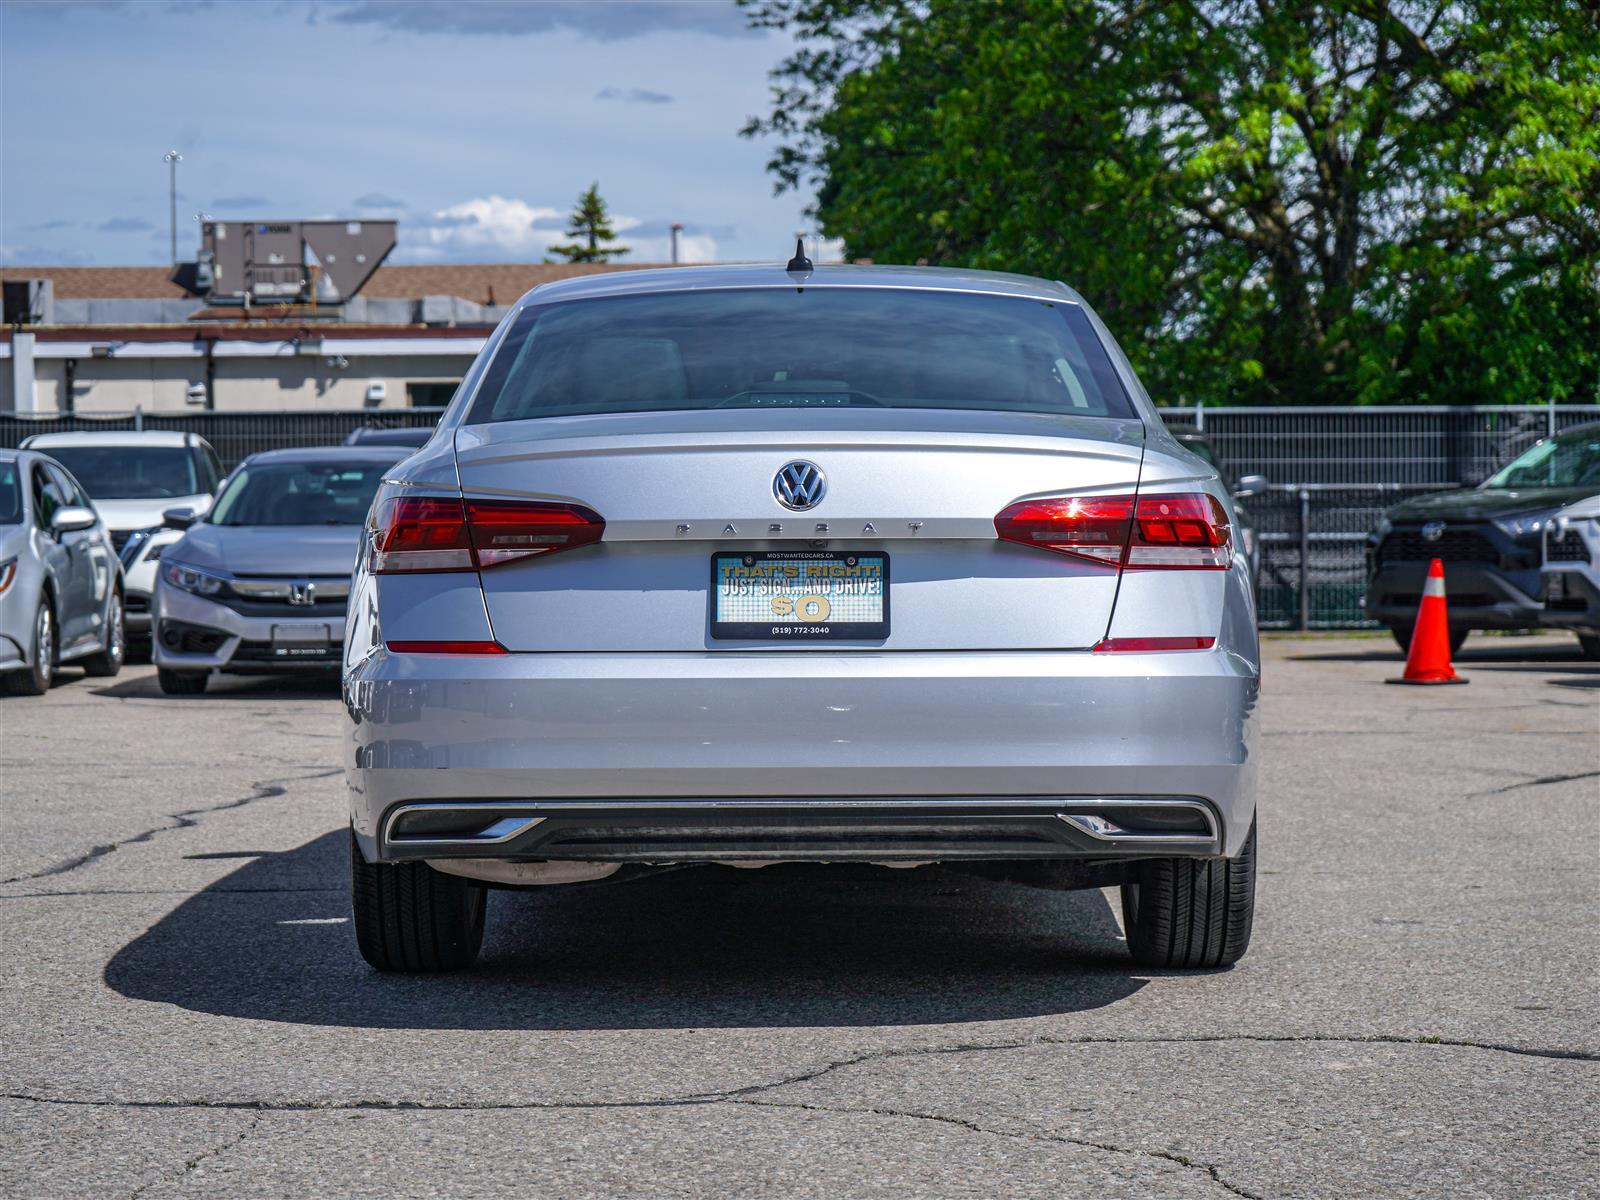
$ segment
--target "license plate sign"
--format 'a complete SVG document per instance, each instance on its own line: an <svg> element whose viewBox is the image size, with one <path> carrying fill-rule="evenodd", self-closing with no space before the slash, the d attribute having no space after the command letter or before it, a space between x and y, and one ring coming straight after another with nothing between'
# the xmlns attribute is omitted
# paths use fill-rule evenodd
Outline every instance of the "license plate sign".
<svg viewBox="0 0 1600 1200"><path fill-rule="evenodd" d="M331 646L331 630L327 624L274 624L271 631L271 648L274 656L284 658L313 657L325 655Z"/></svg>
<svg viewBox="0 0 1600 1200"><path fill-rule="evenodd" d="M800 642L816 640L883 640L889 633L889 557L882 552L818 551L738 551L713 554L711 564L711 635L714 639Z"/></svg>

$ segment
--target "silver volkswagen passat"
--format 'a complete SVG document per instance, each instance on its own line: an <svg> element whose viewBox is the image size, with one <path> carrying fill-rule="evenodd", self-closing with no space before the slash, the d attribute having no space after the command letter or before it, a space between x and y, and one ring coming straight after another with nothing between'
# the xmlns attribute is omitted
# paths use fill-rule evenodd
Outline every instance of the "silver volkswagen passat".
<svg viewBox="0 0 1600 1200"><path fill-rule="evenodd" d="M935 269L791 264L626 272L544 285L523 298L487 342L429 444L391 474L374 503L353 588L344 664L355 925L362 954L378 969L420 971L465 967L481 945L487 886L529 886L630 875L657 864L818 862L943 863L988 875L1060 887L1121 886L1128 947L1141 964L1215 968L1245 952L1253 917L1258 649L1248 567L1235 550L1232 504L1214 469L1175 443L1103 323L1068 286L1027 277Z"/></svg>
<svg viewBox="0 0 1600 1200"><path fill-rule="evenodd" d="M104 522L69 471L48 456L31 451L0 451L0 689L13 694L42 695L53 685L57 666L68 661L81 666L92 676L116 676L124 662L123 571Z"/></svg>
<svg viewBox="0 0 1600 1200"><path fill-rule="evenodd" d="M264 452L248 458L224 481L215 504L202 519L191 509L169 509L164 519L188 531L163 553L152 602L153 648L160 688L169 695L202 694L213 673L269 674L338 669L351 573L369 506L386 471L405 455L404 448L325 447Z"/></svg>

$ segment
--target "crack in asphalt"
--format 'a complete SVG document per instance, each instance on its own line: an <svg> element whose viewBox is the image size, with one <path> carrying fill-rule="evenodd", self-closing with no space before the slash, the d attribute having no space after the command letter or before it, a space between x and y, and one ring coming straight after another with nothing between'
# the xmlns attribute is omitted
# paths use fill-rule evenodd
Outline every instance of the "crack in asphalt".
<svg viewBox="0 0 1600 1200"><path fill-rule="evenodd" d="M62 861L40 871L0 880L0 885L28 882L72 872L122 847L148 842L163 833L197 826L199 817L243 807L260 800L278 797L287 793L289 784L342 774L342 768L334 768L305 775L284 777L251 784L252 794L218 804L168 814L168 822L115 842L97 846L84 853Z"/></svg>
<svg viewBox="0 0 1600 1200"><path fill-rule="evenodd" d="M1348 1036L1237 1034L1151 1037L1041 1037L993 1044L961 1043L945 1046L889 1047L830 1062L774 1080L724 1090L645 1099L616 1100L499 1102L360 1099L331 1101L232 1099L138 1099L52 1096L16 1090L0 1093L0 1099L63 1106L145 1109L203 1109L278 1112L405 1111L572 1111L691 1106L747 1101L778 1090L813 1082L833 1073L877 1062L950 1055L998 1053L1042 1047L1193 1045L1236 1043L1270 1045L1291 1044L1386 1045L1476 1049L1544 1060L1600 1062L1600 1052L1551 1048L1533 1048L1461 1039L1388 1035Z"/></svg>
<svg viewBox="0 0 1600 1200"><path fill-rule="evenodd" d="M1600 778L1600 771L1591 771L1576 774L1547 776L1528 779L1498 788L1470 793L1468 797L1475 797L1499 795L1510 791L1526 788L1591 779Z"/></svg>
<svg viewBox="0 0 1600 1200"><path fill-rule="evenodd" d="M769 1097L772 1093L807 1083L849 1068L896 1059L1023 1050L1041 1046L1209 1044L1213 1043L1417 1045L1476 1049L1550 1060L1600 1061L1600 1053L1509 1046L1497 1043L1428 1037L1406 1038L1390 1035L1351 1037L1248 1035L1209 1036L1132 1038L1111 1037L1039 1038L1001 1043L879 1049L766 1082L718 1091L645 1099L605 1101L441 1102L398 1100L299 1101L192 1099L153 1100L57 1097L18 1091L0 1093L0 1098L20 1102L65 1106L146 1109L206 1109L252 1112L256 1119L236 1136L186 1163L185 1176L201 1162L241 1143L265 1115L273 1113L368 1112L506 1112L627 1110L744 1104L753 1107L787 1108L844 1114L875 1115L936 1122L991 1136L1048 1141L1125 1156L1156 1159L1201 1172L1232 1195L1257 1200L1261 1197L1224 1177L1217 1165L1193 1160L1177 1152L1131 1147L1037 1131L1021 1132L986 1126L970 1119L936 1113L871 1106L855 1107Z"/></svg>
<svg viewBox="0 0 1600 1200"><path fill-rule="evenodd" d="M1264 1200L1261 1196L1223 1178L1217 1165L1198 1162L1178 1153L1127 1147L1038 1130L1022 1131L1002 1129L984 1125L974 1120L935 1113L873 1106L851 1107L810 1103L771 1101L746 1099L727 1102L746 1106L796 1110L843 1115L869 1115L926 1121L953 1126L973 1133L1016 1140L1060 1144L1125 1156L1163 1161L1205 1173L1210 1179L1231 1194L1253 1200Z"/></svg>
<svg viewBox="0 0 1600 1200"><path fill-rule="evenodd" d="M181 1171L169 1180L163 1179L154 1179L142 1184L131 1193L128 1200L137 1200L158 1183L169 1182L180 1184L204 1162L214 1158L242 1144L256 1129L267 1114L263 1112L256 1112L251 1115L242 1128L229 1138L187 1159Z"/></svg>

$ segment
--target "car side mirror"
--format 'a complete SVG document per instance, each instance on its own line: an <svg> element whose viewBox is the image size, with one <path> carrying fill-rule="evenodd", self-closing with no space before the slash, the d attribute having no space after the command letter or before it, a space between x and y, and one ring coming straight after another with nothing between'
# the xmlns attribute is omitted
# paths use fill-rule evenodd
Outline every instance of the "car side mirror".
<svg viewBox="0 0 1600 1200"><path fill-rule="evenodd" d="M1232 492L1237 497L1255 496L1265 493L1269 487L1269 481L1264 475L1252 474L1239 477Z"/></svg>
<svg viewBox="0 0 1600 1200"><path fill-rule="evenodd" d="M165 527L181 530L185 530L189 528L199 520L199 514L195 509L188 507L180 507L166 510L162 512L162 522Z"/></svg>
<svg viewBox="0 0 1600 1200"><path fill-rule="evenodd" d="M94 510L85 506L67 505L55 510L51 517L50 526L52 532L59 534L91 528L99 519Z"/></svg>

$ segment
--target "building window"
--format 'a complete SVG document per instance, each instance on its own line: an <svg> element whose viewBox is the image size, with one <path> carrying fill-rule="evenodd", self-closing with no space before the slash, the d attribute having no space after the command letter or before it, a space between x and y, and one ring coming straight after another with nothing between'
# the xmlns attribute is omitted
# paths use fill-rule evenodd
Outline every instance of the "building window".
<svg viewBox="0 0 1600 1200"><path fill-rule="evenodd" d="M444 407L449 403L458 385L456 381L449 382L413 382L406 385L408 406L415 408Z"/></svg>

